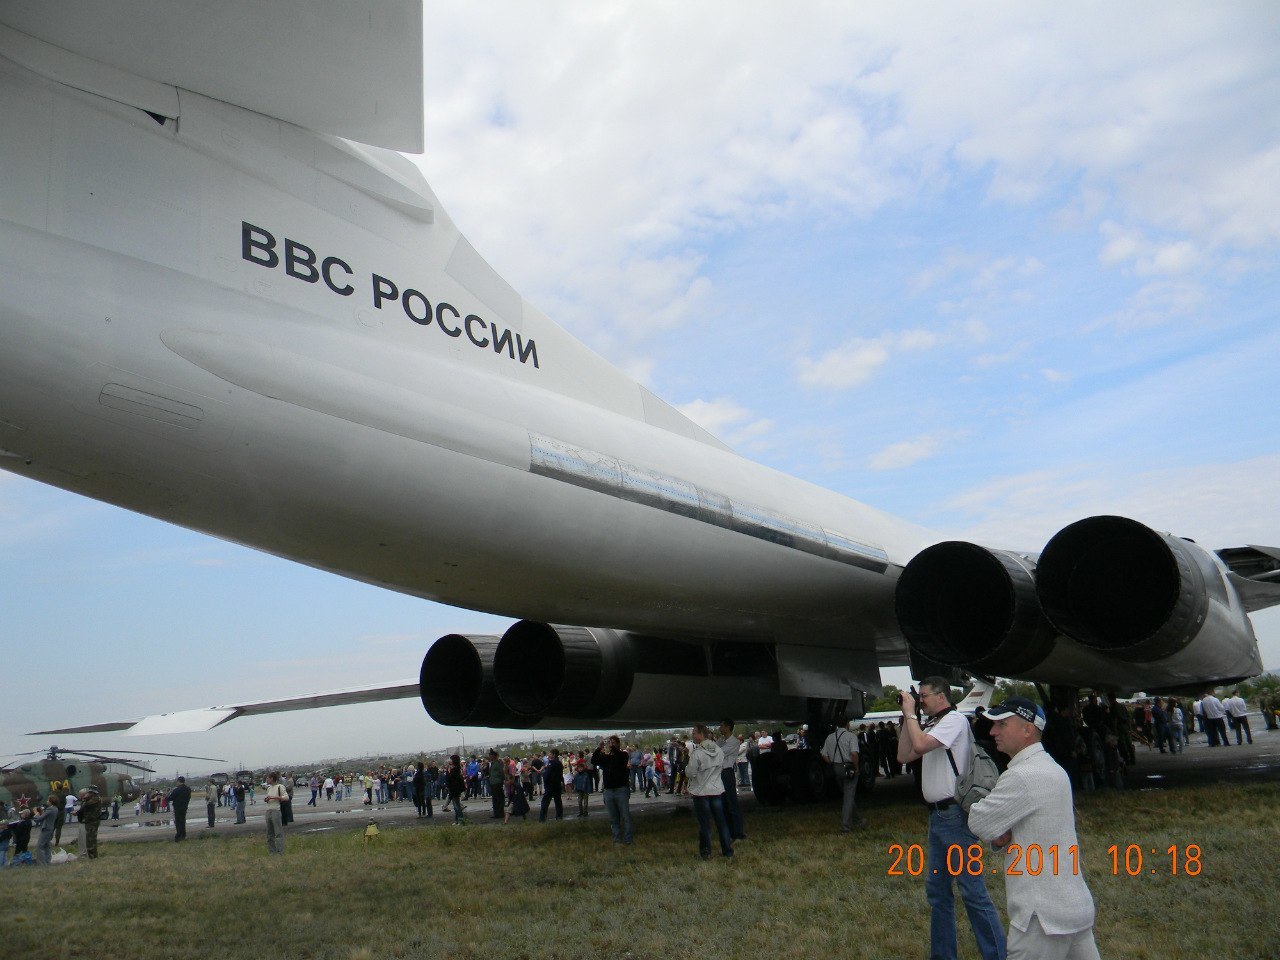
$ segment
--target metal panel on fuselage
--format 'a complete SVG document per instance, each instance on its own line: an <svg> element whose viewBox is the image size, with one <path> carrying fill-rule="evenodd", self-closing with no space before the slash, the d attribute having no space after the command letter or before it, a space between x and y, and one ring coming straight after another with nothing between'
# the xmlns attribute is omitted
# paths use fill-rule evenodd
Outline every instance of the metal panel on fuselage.
<svg viewBox="0 0 1280 960"><path fill-rule="evenodd" d="M852 501L690 438L646 424L638 387L524 303L516 325L507 302L498 313L447 271L460 235L440 210L427 224L301 161L298 129L288 128L289 149L280 148L282 124L228 107L192 106L183 134L121 106L42 81L46 130L19 85L7 78L0 92L0 120L22 109L34 140L49 142L48 227L25 216L0 222L0 270L25 282L0 305L0 417L23 427L14 451L32 464L0 463L51 483L334 572L453 604L515 616L643 629L770 638L779 622L823 623L868 637L892 635L893 569L933 537ZM884 551L888 575L529 471L529 432L606 455L808 529L825 529ZM305 245L317 269L332 256L331 282L303 280L284 271L285 240ZM431 324L418 299L375 298L379 277L432 303ZM511 352L475 344L499 328L512 333ZM487 319L477 338L451 335L469 316ZM259 228L258 247L245 250L245 222ZM19 209L5 177L0 210ZM266 232L281 263L267 267ZM537 364L514 343L536 343ZM458 275L481 276L472 260ZM30 190L38 173L15 180Z"/></svg>

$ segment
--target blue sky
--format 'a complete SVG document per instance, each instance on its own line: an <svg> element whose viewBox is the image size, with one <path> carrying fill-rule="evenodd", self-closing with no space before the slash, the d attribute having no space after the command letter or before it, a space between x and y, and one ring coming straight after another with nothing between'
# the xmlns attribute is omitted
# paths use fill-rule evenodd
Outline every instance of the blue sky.
<svg viewBox="0 0 1280 960"><path fill-rule="evenodd" d="M419 161L446 208L501 274L574 334L751 457L952 535L1033 551L1065 523L1099 512L1122 513L1213 546L1280 542L1280 395L1276 376L1280 259L1280 10L1272 4L987 5L920 11L898 4L718 5L649 4L635 9L512 4L426 7L427 151ZM38 748L16 731L412 676L434 637L455 630L503 630L505 622L348 582L0 474L0 575L11 680L1 713L0 751ZM409 702L238 721L202 737L132 739L140 749L201 754L254 763L442 746L459 741ZM1280 666L1280 615L1255 619L1268 667Z"/></svg>

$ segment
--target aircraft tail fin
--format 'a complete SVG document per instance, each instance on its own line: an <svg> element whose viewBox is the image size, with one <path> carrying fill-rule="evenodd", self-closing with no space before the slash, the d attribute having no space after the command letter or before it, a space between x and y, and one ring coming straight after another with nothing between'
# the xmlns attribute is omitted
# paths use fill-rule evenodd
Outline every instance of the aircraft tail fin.
<svg viewBox="0 0 1280 960"><path fill-rule="evenodd" d="M957 711L966 714L972 714L980 706L986 709L990 707L992 698L995 691L995 685L985 680L978 678L966 696L956 707Z"/></svg>

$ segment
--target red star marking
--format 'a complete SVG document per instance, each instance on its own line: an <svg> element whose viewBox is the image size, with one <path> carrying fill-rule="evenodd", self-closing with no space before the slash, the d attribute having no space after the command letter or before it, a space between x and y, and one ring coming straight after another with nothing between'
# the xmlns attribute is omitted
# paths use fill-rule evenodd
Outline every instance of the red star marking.
<svg viewBox="0 0 1280 960"><path fill-rule="evenodd" d="M28 807L30 799L27 795L24 794L17 798L18 805L21 807Z"/></svg>

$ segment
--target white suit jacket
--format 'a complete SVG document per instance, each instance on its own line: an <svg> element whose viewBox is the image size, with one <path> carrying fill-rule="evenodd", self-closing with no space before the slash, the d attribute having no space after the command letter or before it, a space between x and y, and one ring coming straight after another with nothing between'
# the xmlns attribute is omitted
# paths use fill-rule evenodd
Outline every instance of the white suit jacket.
<svg viewBox="0 0 1280 960"><path fill-rule="evenodd" d="M1016 855L1018 874L1010 874L1010 867L1015 865L1015 852L1006 847L1005 860L1007 907L1011 925L1025 932L1033 915L1038 918L1046 934L1068 934L1091 928L1095 914L1094 902L1084 880L1081 854L1073 858L1069 849L1078 843L1075 827L1072 793L1068 775L1036 742L1015 755L989 795L973 805L968 815L969 829L987 842L1010 830L1021 852ZM1050 848L1057 845L1056 871ZM1039 875L1030 875L1028 868L1040 868ZM1031 845L1038 845L1039 852L1026 852ZM1073 872L1073 865L1079 866L1079 872Z"/></svg>

